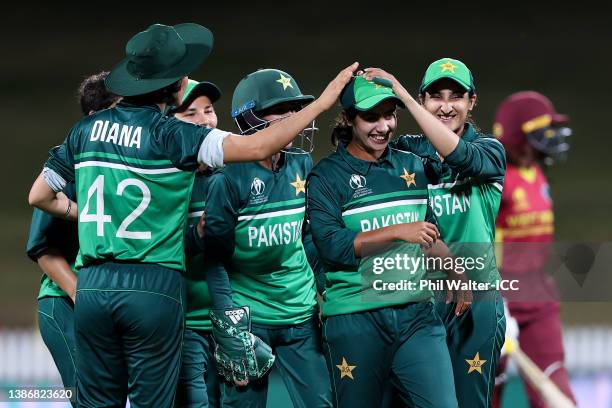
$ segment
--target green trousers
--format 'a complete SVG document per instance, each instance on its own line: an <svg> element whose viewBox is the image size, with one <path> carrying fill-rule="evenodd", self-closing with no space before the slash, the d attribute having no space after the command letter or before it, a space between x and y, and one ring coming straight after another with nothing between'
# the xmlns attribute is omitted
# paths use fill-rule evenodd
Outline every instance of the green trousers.
<svg viewBox="0 0 612 408"><path fill-rule="evenodd" d="M211 334L207 332L185 328L183 345L182 360L175 406L183 408L205 408L207 407L216 408L220 407L220 383L214 358L214 351L215 345Z"/></svg>
<svg viewBox="0 0 612 408"><path fill-rule="evenodd" d="M325 319L323 330L324 343L336 406L351 408L392 406L389 394L390 385L398 393L404 404L413 407L450 408L457 407L451 362L449 357L444 327L431 302L422 302L393 307L389 307L351 314L332 316Z"/></svg>
<svg viewBox="0 0 612 408"><path fill-rule="evenodd" d="M295 408L309 408L332 407L331 396L331 389L324 356L322 352L320 333L315 317L301 324L283 327L256 325L252 324L252 333L271 346L276 356L275 365L286 387ZM266 408L269 373L259 380L250 382L246 387L236 387L225 382L222 384L223 407L244 408L256 407L261 408Z"/></svg>
<svg viewBox="0 0 612 408"><path fill-rule="evenodd" d="M445 325L447 333L447 342L453 368L457 399L461 408L486 408L491 407L496 369L505 337L505 318L501 294L497 291L485 291L481 292L473 292L474 301L470 309L458 318L454 313L455 303L445 304L443 293L436 293L436 308Z"/></svg>
<svg viewBox="0 0 612 408"><path fill-rule="evenodd" d="M128 396L132 407L169 407L173 405L179 375L184 324L184 312L183 307L184 291L183 278L178 271L151 264L119 264L110 262L80 269L75 306L75 318L78 384L77 398L80 407L94 408L111 407L124 407Z"/></svg>
<svg viewBox="0 0 612 408"><path fill-rule="evenodd" d="M46 297L38 300L38 321L40 333L42 338L50 352L61 377L64 387L72 390L73 398L71 404L76 407L76 386L75 353L74 314L74 307L71 299L67 297Z"/></svg>

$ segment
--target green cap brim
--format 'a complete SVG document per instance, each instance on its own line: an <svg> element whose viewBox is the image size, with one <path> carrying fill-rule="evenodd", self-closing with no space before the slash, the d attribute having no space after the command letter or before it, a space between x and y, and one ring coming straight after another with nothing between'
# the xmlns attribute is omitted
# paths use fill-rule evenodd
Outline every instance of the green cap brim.
<svg viewBox="0 0 612 408"><path fill-rule="evenodd" d="M185 44L186 50L184 57L170 69L166 72L160 73L154 78L137 78L130 73L128 69L130 58L128 57L115 66L107 77L105 81L106 88L111 92L120 96L132 96L146 94L155 91L171 84L186 76L200 66L208 56L212 49L214 40L213 35L210 30L197 24L189 23L177 24L173 27L183 40Z"/></svg>
<svg viewBox="0 0 612 408"><path fill-rule="evenodd" d="M314 96L310 95L304 95L297 97L296 96L281 98L276 98L268 100L265 104L257 107L257 112L279 104L287 102L301 102L304 104L314 101Z"/></svg>
<svg viewBox="0 0 612 408"><path fill-rule="evenodd" d="M210 82L204 81L199 83L190 89L189 92L184 95L182 102L179 108L190 104L197 98L201 96L207 96L210 100L212 104L219 100L221 96L221 92L219 88L214 84Z"/></svg>
<svg viewBox="0 0 612 408"><path fill-rule="evenodd" d="M444 74L445 75L440 75L421 85L419 92L420 94L424 94L427 89L436 82L442 79L450 79L458 84L468 92L473 92L476 90L469 84L467 84L461 80L455 77L450 75Z"/></svg>
<svg viewBox="0 0 612 408"><path fill-rule="evenodd" d="M361 111L367 111L371 109L384 101L392 99L399 107L405 108L404 104L397 96L389 94L378 94L369 97L361 101L353 106L356 110Z"/></svg>

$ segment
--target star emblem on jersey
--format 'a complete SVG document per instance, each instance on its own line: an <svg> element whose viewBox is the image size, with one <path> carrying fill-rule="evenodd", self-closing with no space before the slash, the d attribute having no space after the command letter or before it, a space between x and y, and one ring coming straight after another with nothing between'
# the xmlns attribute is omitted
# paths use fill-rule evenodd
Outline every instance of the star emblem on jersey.
<svg viewBox="0 0 612 408"><path fill-rule="evenodd" d="M283 90L286 90L288 87L293 88L292 84L291 83L291 78L286 77L282 74L280 74L280 78L275 81L279 83L283 86Z"/></svg>
<svg viewBox="0 0 612 408"><path fill-rule="evenodd" d="M451 73L455 73L455 70L456 66L450 62L447 62L439 65L441 68L441 72L450 71Z"/></svg>
<svg viewBox="0 0 612 408"><path fill-rule="evenodd" d="M404 179L406 182L407 187L411 187L409 186L414 185L416 186L416 180L415 173L408 173L408 172L404 167L403 169L403 175L400 176L400 178Z"/></svg>
<svg viewBox="0 0 612 408"><path fill-rule="evenodd" d="M341 379L345 377L345 376L351 378L349 379L354 379L352 372L356 367L356 366L349 365L346 360L344 356L342 359L342 363L336 366L340 371Z"/></svg>
<svg viewBox="0 0 612 408"><path fill-rule="evenodd" d="M296 190L296 195L297 195L301 192L305 193L306 189L305 191L306 180L302 180L299 175L300 174L296 174L296 179L295 181L290 183Z"/></svg>
<svg viewBox="0 0 612 408"><path fill-rule="evenodd" d="M481 374L482 374L482 366L488 361L486 360L481 360L479 354L479 352L477 352L474 358L470 360L471 359L466 359L465 361L469 364L468 373L469 374L474 371L476 371Z"/></svg>

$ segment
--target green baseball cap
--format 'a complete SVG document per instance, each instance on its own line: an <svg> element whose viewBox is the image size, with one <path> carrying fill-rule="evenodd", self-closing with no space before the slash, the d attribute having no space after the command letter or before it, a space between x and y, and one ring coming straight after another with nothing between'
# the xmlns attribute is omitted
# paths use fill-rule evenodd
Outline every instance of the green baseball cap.
<svg viewBox="0 0 612 408"><path fill-rule="evenodd" d="M340 103L344 109L355 109L359 111L366 111L372 109L373 107L386 100L393 99L399 107L406 107L403 103L395 94L390 86L389 82L375 77L373 81L369 81L361 76L356 76L346 85L341 94L340 99Z"/></svg>
<svg viewBox="0 0 612 408"><path fill-rule="evenodd" d="M427 88L435 82L441 79L446 78L450 79L456 82L460 85L467 91L471 93L475 93L475 87L473 77L470 70L468 68L464 63L458 60L449 58L443 58L431 63L428 67L423 78L419 91L420 94L424 94Z"/></svg>
<svg viewBox="0 0 612 408"><path fill-rule="evenodd" d="M132 96L146 94L162 88L175 82L187 75L200 66L210 53L213 45L213 35L206 27L193 23L186 23L173 26L157 24L151 25L148 29L137 34L129 40L125 48L126 58L113 68L105 81L107 89L114 94L122 96Z"/></svg>
<svg viewBox="0 0 612 408"><path fill-rule="evenodd" d="M181 106L185 106L191 104L194 100L200 96L208 96L212 104L219 100L221 96L221 92L219 88L214 84L210 82L205 81L199 82L192 79L188 79L188 84L184 92L183 97L181 102Z"/></svg>
<svg viewBox="0 0 612 408"><path fill-rule="evenodd" d="M286 72L276 69L260 69L244 77L239 83L234 91L232 100L231 115L233 119L245 111L252 109L255 112L261 111L267 108L286 102L301 102L305 104L311 102L315 99L313 95L303 95L295 80Z"/></svg>

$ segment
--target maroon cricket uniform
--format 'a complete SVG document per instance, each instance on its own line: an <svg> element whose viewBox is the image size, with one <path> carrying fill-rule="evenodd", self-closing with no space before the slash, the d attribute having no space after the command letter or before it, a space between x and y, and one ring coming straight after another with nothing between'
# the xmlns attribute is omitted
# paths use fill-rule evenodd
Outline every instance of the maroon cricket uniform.
<svg viewBox="0 0 612 408"><path fill-rule="evenodd" d="M543 271L548 258L553 240L554 224L553 208L547 179L538 165L534 165L528 168L521 168L508 164L503 192L497 221L498 241L503 242L501 278L520 279L521 300L509 301L508 306L511 315L517 320L519 327L519 343L524 352L547 374L568 397L574 398L570 389L568 375L563 365L564 353L559 315L559 304L556 299L553 281ZM532 388L527 386L528 397L532 407L545 407L544 403Z"/></svg>

